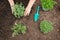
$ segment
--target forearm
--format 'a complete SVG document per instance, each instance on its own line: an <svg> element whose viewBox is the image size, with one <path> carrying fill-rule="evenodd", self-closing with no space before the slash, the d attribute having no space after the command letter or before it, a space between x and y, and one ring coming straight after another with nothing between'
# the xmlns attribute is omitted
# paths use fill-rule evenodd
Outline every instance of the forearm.
<svg viewBox="0 0 60 40"><path fill-rule="evenodd" d="M8 0L9 3L11 8L13 14L13 10L14 2L13 0Z"/></svg>
<svg viewBox="0 0 60 40"><path fill-rule="evenodd" d="M25 10L24 15L25 16L29 15L32 7L34 3L36 0L30 0Z"/></svg>
<svg viewBox="0 0 60 40"><path fill-rule="evenodd" d="M10 4L10 6L14 6L14 1L12 0L8 0Z"/></svg>
<svg viewBox="0 0 60 40"><path fill-rule="evenodd" d="M31 9L33 5L36 0L30 0L27 7Z"/></svg>

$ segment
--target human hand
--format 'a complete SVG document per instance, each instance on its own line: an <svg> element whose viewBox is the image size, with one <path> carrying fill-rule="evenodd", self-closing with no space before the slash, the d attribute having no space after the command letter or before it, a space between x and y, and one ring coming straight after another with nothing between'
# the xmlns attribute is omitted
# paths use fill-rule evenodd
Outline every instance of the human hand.
<svg viewBox="0 0 60 40"><path fill-rule="evenodd" d="M31 9L33 5L36 0L30 0L27 7L26 8L24 14L24 16L28 16L30 13Z"/></svg>
<svg viewBox="0 0 60 40"><path fill-rule="evenodd" d="M24 16L28 16L30 13L31 9L32 8L28 7L25 9Z"/></svg>

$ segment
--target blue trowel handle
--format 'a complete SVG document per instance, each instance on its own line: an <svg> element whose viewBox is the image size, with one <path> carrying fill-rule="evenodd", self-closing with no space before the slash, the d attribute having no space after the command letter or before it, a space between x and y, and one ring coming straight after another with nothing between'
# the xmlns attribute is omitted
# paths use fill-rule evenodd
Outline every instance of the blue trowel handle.
<svg viewBox="0 0 60 40"><path fill-rule="evenodd" d="M39 13L40 9L40 6L37 6L36 11L36 13Z"/></svg>
<svg viewBox="0 0 60 40"><path fill-rule="evenodd" d="M39 15L40 7L41 6L37 6L36 9L36 11L34 15L34 21L37 22L39 18L40 14Z"/></svg>

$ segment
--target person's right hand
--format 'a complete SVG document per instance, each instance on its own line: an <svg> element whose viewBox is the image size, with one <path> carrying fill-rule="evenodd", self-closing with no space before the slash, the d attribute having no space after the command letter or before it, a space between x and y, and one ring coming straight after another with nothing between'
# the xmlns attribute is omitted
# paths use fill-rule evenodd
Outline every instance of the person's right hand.
<svg viewBox="0 0 60 40"><path fill-rule="evenodd" d="M31 9L33 5L36 0L30 0L27 7L26 8L24 14L24 16L28 16L30 13Z"/></svg>
<svg viewBox="0 0 60 40"><path fill-rule="evenodd" d="M32 8L28 7L25 9L24 16L29 16L31 9Z"/></svg>

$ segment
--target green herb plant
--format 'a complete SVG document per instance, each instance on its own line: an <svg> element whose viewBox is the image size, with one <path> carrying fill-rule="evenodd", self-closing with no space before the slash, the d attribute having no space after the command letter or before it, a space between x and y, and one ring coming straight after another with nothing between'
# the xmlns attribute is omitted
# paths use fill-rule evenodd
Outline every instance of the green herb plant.
<svg viewBox="0 0 60 40"><path fill-rule="evenodd" d="M24 15L24 11L25 9L22 3L18 4L17 2L13 7L13 15L17 18L19 18L23 16Z"/></svg>
<svg viewBox="0 0 60 40"><path fill-rule="evenodd" d="M56 2L53 0L41 0L42 8L45 12L46 11L53 9L54 5L58 2Z"/></svg>
<svg viewBox="0 0 60 40"><path fill-rule="evenodd" d="M14 37L19 34L21 34L19 33L25 34L27 29L26 26L21 23L16 23L13 27L12 29L13 33L12 32L12 37Z"/></svg>
<svg viewBox="0 0 60 40"><path fill-rule="evenodd" d="M53 30L53 26L51 22L44 20L42 21L41 21L40 25L41 33L42 31L45 35L46 34Z"/></svg>

